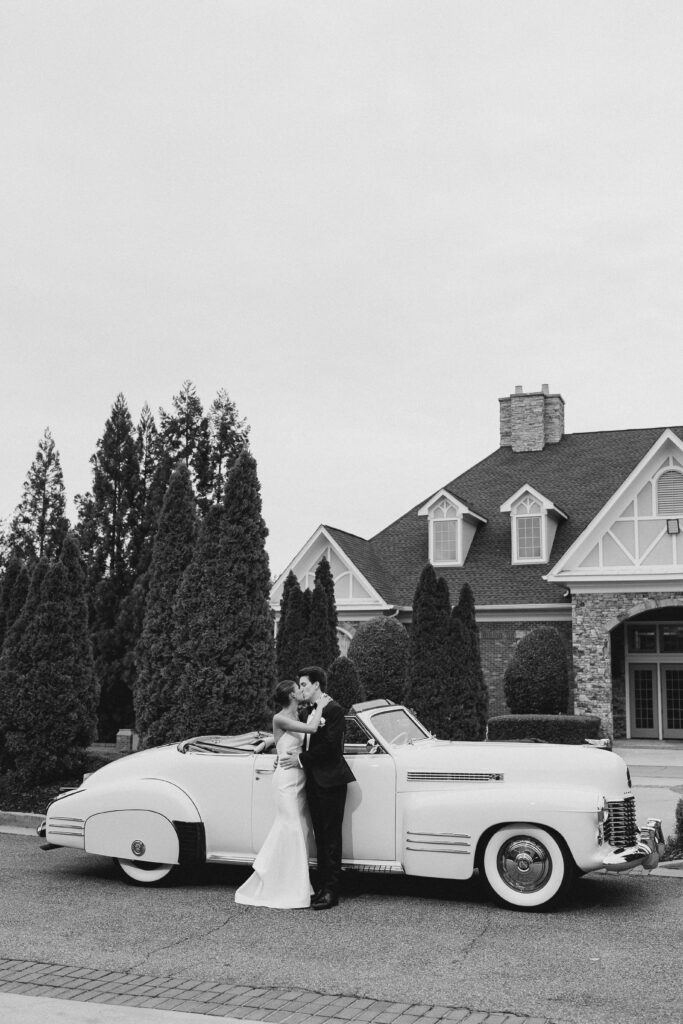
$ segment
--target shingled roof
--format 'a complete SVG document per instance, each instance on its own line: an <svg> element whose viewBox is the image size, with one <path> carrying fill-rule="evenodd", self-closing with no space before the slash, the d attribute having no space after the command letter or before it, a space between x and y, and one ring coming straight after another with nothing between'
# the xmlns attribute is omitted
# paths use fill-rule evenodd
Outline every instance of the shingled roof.
<svg viewBox="0 0 683 1024"><path fill-rule="evenodd" d="M511 447L501 447L469 470L442 486L488 522L479 526L462 568L437 568L447 581L454 601L465 580L471 585L478 605L507 605L568 602L562 586L546 583L542 578L582 533L667 427L565 434L560 441L533 452L514 452ZM352 561L388 604L411 607L420 572L428 560L428 532L426 518L416 514L429 497L421 499L412 509L368 541L332 527L327 528ZM568 515L559 525L548 564L511 565L510 515L500 512L500 506L525 484L533 487ZM683 441L683 426L669 428Z"/></svg>

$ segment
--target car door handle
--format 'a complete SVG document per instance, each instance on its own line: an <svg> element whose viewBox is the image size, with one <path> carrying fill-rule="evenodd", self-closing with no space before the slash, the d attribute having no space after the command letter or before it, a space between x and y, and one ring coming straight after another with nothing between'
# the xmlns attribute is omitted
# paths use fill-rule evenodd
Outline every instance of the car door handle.
<svg viewBox="0 0 683 1024"><path fill-rule="evenodd" d="M256 768L255 771L256 776L269 775L274 773L274 768Z"/></svg>

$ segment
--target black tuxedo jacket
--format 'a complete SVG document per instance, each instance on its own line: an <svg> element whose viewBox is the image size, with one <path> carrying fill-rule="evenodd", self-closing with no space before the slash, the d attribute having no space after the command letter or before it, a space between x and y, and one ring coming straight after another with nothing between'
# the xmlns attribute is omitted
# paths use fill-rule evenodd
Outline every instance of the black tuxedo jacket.
<svg viewBox="0 0 683 1024"><path fill-rule="evenodd" d="M356 780L343 755L345 724L345 712L339 704L332 700L323 709L323 717L325 724L320 726L316 733L311 733L308 750L302 750L298 759L308 775L312 776L319 787L324 788L343 785Z"/></svg>

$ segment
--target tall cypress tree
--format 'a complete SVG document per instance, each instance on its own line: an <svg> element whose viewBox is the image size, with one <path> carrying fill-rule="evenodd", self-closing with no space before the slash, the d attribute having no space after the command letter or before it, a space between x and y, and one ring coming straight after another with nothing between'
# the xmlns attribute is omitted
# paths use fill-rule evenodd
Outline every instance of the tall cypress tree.
<svg viewBox="0 0 683 1024"><path fill-rule="evenodd" d="M421 574L413 601L413 619L411 635L407 699L427 727L437 735L446 736L450 717L447 710L448 691L452 688L452 676L449 643L450 603L447 584L442 576L437 579L433 566L427 563Z"/></svg>
<svg viewBox="0 0 683 1024"><path fill-rule="evenodd" d="M23 558L33 561L43 556L53 558L58 554L69 526L65 513L66 501L60 458L50 431L46 428L24 483L21 501L14 513L10 530L10 544L13 550Z"/></svg>
<svg viewBox="0 0 683 1024"><path fill-rule="evenodd" d="M451 739L480 740L485 739L488 716L488 690L484 678L481 657L479 633L476 618L474 595L470 586L466 581L461 588L458 602L452 610L452 638L455 682L457 695L456 702L458 707ZM456 626L456 622L462 626L461 635Z"/></svg>
<svg viewBox="0 0 683 1024"><path fill-rule="evenodd" d="M184 731L189 733L216 732L238 733L263 726L267 718L267 699L276 677L273 622L269 604L270 579L265 543L267 531L261 515L261 500L255 460L248 451L243 451L228 475L222 507L208 511L203 522L195 559L188 569L177 601L175 645L181 668L179 693L186 718Z"/></svg>
<svg viewBox="0 0 683 1024"><path fill-rule="evenodd" d="M268 531L262 516L262 504L256 462L249 450L243 450L229 474L225 491L225 524L222 536L222 555L226 573L231 585L228 605L226 665L229 682L226 720L239 731L265 723L269 717L267 709L268 698L276 679L276 671L272 613L270 607L270 570L265 544Z"/></svg>
<svg viewBox="0 0 683 1024"><path fill-rule="evenodd" d="M87 605L84 586L85 576L80 564L80 554L73 538L66 537L59 560L50 565L43 579L38 600L23 637L22 650L28 657L19 664L20 673L15 705L14 728L7 745L14 767L22 780L32 783L53 779L80 766L84 752L95 733L97 697L93 658L87 623Z"/></svg>
<svg viewBox="0 0 683 1024"><path fill-rule="evenodd" d="M169 667L166 705L166 711L160 722L160 733L165 741L206 733L231 731L224 721L224 692L227 686L224 656L226 640L225 632L230 584L221 559L221 533L225 511L223 506L211 506L202 518L192 556L180 583L173 609L172 663Z"/></svg>
<svg viewBox="0 0 683 1024"><path fill-rule="evenodd" d="M220 389L210 408L208 416L210 446L209 461L209 474L214 502L222 501L223 492L229 471L235 463L241 452L248 447L250 429L245 419L240 419L237 408L225 389Z"/></svg>
<svg viewBox="0 0 683 1024"><path fill-rule="evenodd" d="M196 508L189 470L182 462L171 477L161 511L150 565L142 631L135 652L136 678L134 696L136 726L145 747L166 741L167 719L175 698L172 684L171 671L174 649L174 603L185 571L193 555L197 529Z"/></svg>
<svg viewBox="0 0 683 1024"><path fill-rule="evenodd" d="M290 649L290 633L287 621L288 610L292 597L293 592L298 590L300 596L301 594L300 585L294 572L290 571L284 582L280 604L280 612L277 625L276 636L276 662L278 679L295 678L286 671L295 659L298 664L298 646L299 638L296 639L296 658L292 659Z"/></svg>
<svg viewBox="0 0 683 1024"><path fill-rule="evenodd" d="M99 739L113 740L120 725L128 723L132 713L132 695L122 680L122 663L126 653L126 640L118 626L121 604L132 588L136 574L134 538L138 519L139 463L133 424L124 395L118 394L91 462L93 473L92 492L76 498L79 511L78 538L88 570L90 602L90 624L97 674L100 688Z"/></svg>
<svg viewBox="0 0 683 1024"><path fill-rule="evenodd" d="M132 577L137 579L146 572L149 567L156 528L163 498L158 492L158 475L161 456L161 446L157 428L149 406L144 404L134 437L138 471L134 516L131 533L131 544L130 567Z"/></svg>
<svg viewBox="0 0 683 1024"><path fill-rule="evenodd" d="M310 617L305 647L307 663L319 665L327 670L336 656L331 645L328 596L322 584L316 580L312 594Z"/></svg>
<svg viewBox="0 0 683 1024"><path fill-rule="evenodd" d="M327 607L327 630L328 634L327 645L327 656L328 660L325 664L329 666L340 654L338 631L338 617L335 598L334 582L330 565L327 559L323 556L317 566L315 574L314 593L315 599L315 588L319 587L325 594Z"/></svg>
<svg viewBox="0 0 683 1024"><path fill-rule="evenodd" d="M203 508L207 506L211 490L209 418L205 416L201 400L197 394L195 386L191 381L187 380L183 383L180 392L172 398L172 412L160 411L160 428L162 441L167 457L174 466L179 461L183 461L190 471L198 504Z"/></svg>
<svg viewBox="0 0 683 1024"><path fill-rule="evenodd" d="M16 771L16 752L20 753L25 737L24 723L27 715L25 692L25 682L33 666L33 648L30 629L41 598L41 588L49 567L48 559L42 557L34 566L27 593L20 612L7 632L0 659L0 771Z"/></svg>
<svg viewBox="0 0 683 1024"><path fill-rule="evenodd" d="M3 579L0 595L0 649L1 651L7 633L20 614L27 596L30 582L30 577L24 561L16 555L9 560Z"/></svg>

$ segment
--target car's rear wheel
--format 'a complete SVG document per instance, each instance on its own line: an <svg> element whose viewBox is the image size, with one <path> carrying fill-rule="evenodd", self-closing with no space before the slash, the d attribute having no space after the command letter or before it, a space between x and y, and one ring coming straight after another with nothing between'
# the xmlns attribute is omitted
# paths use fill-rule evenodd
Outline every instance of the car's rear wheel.
<svg viewBox="0 0 683 1024"><path fill-rule="evenodd" d="M573 880L573 864L569 855L558 840L549 832L537 826L514 825L501 828L490 837L483 852L482 867L487 884L498 902L522 909L538 908L559 900Z"/></svg>
<svg viewBox="0 0 683 1024"><path fill-rule="evenodd" d="M177 869L177 865L143 862L116 858L115 862L126 878L134 884L151 886L158 885L168 881Z"/></svg>

